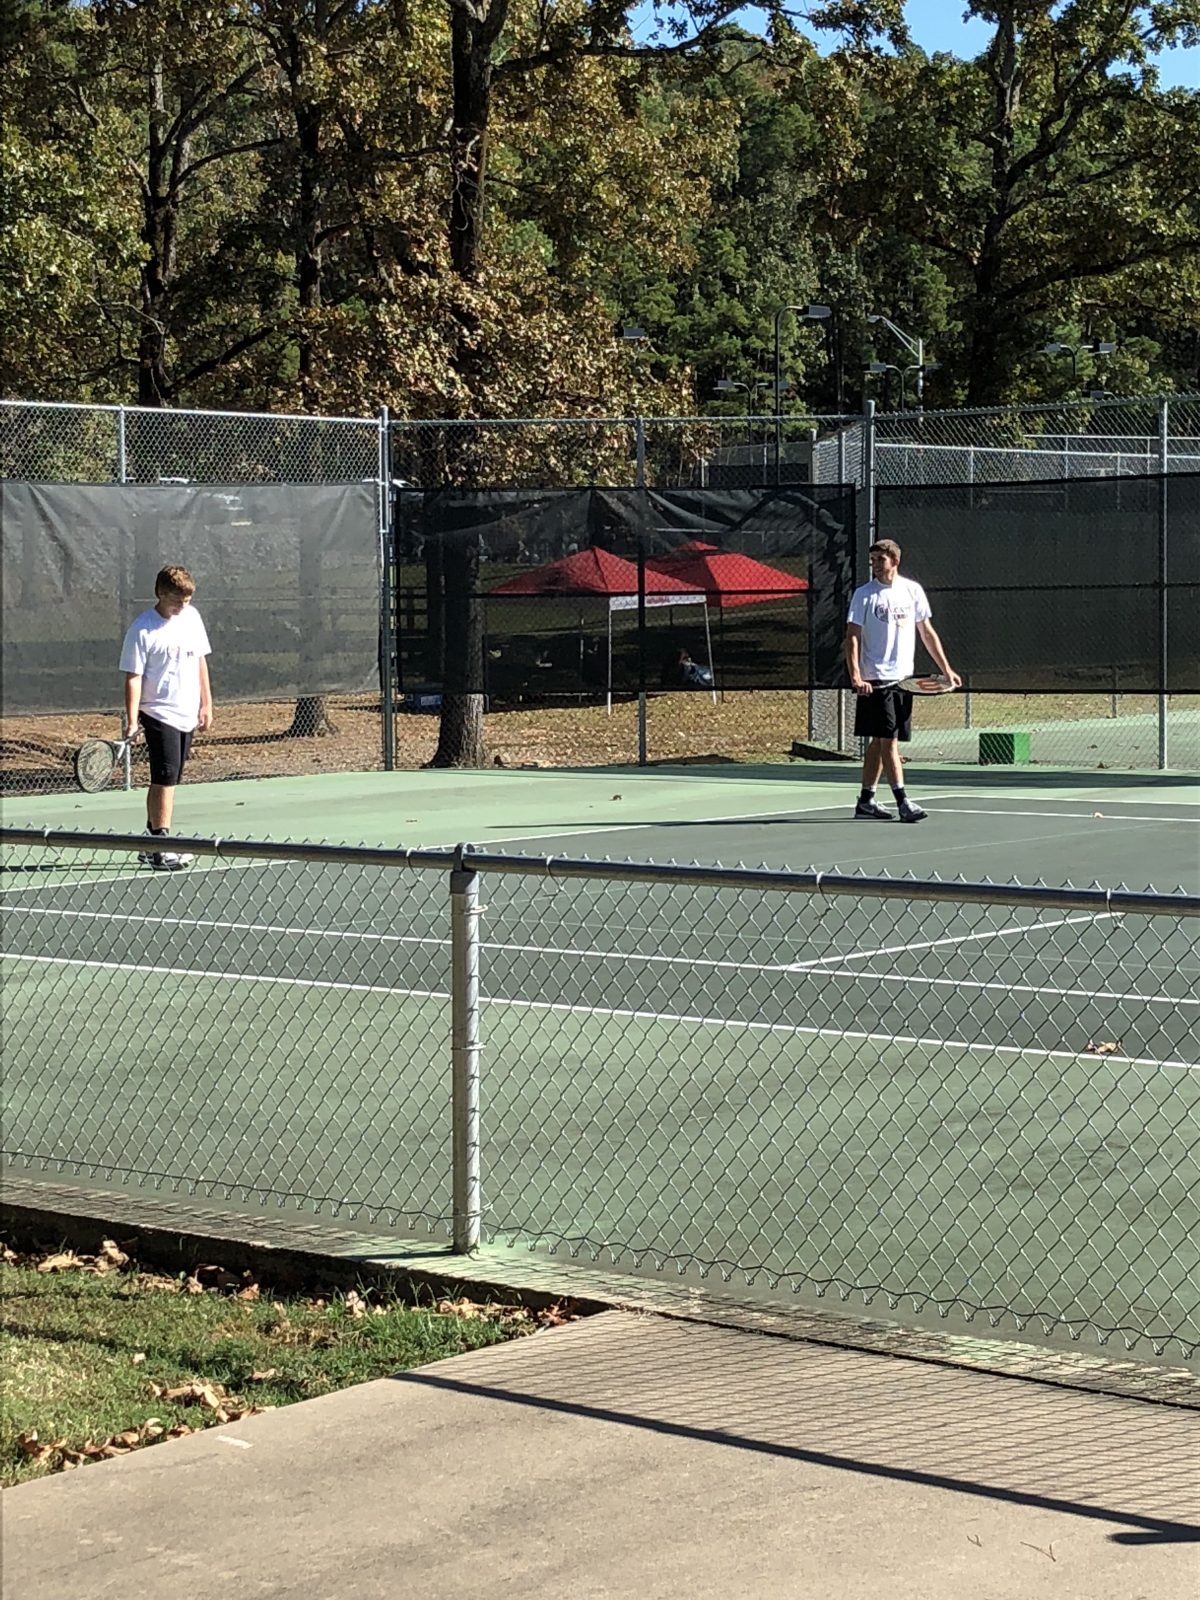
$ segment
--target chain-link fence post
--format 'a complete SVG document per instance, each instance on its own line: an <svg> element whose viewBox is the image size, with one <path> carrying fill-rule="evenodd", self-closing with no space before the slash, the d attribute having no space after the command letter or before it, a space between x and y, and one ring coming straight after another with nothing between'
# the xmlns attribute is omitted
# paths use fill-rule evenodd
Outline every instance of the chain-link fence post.
<svg viewBox="0 0 1200 1600"><path fill-rule="evenodd" d="M639 666L638 721L638 765L643 768L648 764L646 668L645 566L645 538L639 538L638 614ZM640 492L646 489L646 453L645 420L639 415L635 420L636 452L636 487Z"/></svg>
<svg viewBox="0 0 1200 1600"><path fill-rule="evenodd" d="M126 423L126 411L124 406L119 406L117 412L117 476L119 484L125 484L127 480ZM122 765L123 787L126 792L132 791L132 745L126 741L122 748ZM122 720L122 734L127 731Z"/></svg>
<svg viewBox="0 0 1200 1600"><path fill-rule="evenodd" d="M392 620L394 587L394 525L391 462L391 437L389 407L383 405L379 417L379 458L378 481L380 584L380 683L383 767L387 772L395 769L395 719L393 673L393 656L394 646Z"/></svg>
<svg viewBox="0 0 1200 1600"><path fill-rule="evenodd" d="M453 1238L454 1251L465 1254L478 1248L481 1235L480 1090L480 949L479 926L481 912L478 872L462 867L463 850L460 846L450 878L451 932Z"/></svg>
<svg viewBox="0 0 1200 1600"><path fill-rule="evenodd" d="M1164 397L1159 403L1159 549L1159 684L1158 707L1158 769L1165 770L1169 760L1168 737L1169 697L1167 690L1169 659L1168 624L1168 475L1170 471L1170 419L1169 400Z"/></svg>

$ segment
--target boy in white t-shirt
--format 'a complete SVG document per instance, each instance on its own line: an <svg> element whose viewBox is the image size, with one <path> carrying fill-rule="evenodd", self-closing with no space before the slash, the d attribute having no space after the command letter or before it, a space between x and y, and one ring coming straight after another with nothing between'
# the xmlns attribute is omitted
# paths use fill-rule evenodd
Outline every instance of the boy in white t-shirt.
<svg viewBox="0 0 1200 1600"><path fill-rule="evenodd" d="M139 614L125 634L119 666L125 674L125 733L131 739L144 732L149 756L151 780L147 800L148 833L162 838L169 833L176 787L180 781L195 729L212 727L213 707L207 659L212 650L201 616L190 606L196 584L187 569L171 564L160 571L155 582L156 606ZM179 870L192 862L192 855L160 850L143 853L138 860L157 870Z"/></svg>
<svg viewBox="0 0 1200 1600"><path fill-rule="evenodd" d="M957 687L962 680L951 667L932 623L929 603L922 586L899 575L900 546L887 539L874 542L869 551L872 580L856 589L851 599L845 642L845 652L852 685L858 697L854 732L869 740L863 768L863 787L853 815L858 819L892 820L892 813L875 803L875 792L881 774L886 774L897 802L901 822L916 823L928 814L907 797L897 743L910 740L913 695L896 687L899 681L914 676L916 639L920 637L939 671Z"/></svg>

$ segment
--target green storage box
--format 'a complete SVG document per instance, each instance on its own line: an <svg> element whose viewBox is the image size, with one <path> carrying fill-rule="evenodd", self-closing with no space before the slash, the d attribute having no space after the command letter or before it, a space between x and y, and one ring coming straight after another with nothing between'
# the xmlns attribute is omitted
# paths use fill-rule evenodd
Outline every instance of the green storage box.
<svg viewBox="0 0 1200 1600"><path fill-rule="evenodd" d="M979 764L984 765L1028 765L1031 760L1031 733L1024 730L981 731L979 738Z"/></svg>

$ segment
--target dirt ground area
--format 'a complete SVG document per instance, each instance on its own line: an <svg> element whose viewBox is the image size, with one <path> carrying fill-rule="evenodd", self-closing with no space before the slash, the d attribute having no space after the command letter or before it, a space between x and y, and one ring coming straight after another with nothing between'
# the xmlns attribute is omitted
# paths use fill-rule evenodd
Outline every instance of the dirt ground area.
<svg viewBox="0 0 1200 1600"><path fill-rule="evenodd" d="M314 737L293 735L294 700L218 705L215 729L196 738L186 777L191 782L383 768L379 698L330 696L325 703L331 730ZM722 761L766 763L790 760L793 742L808 740L808 694L804 691L746 692L714 698L706 692L651 694L647 710L647 755L655 763ZM637 702L630 697L615 699L610 715L604 702L529 705L490 711L484 721L489 764L517 767L582 768L636 763L638 752ZM71 758L78 745L90 737L116 736L119 719L116 710L0 720L0 788L8 794L58 791L72 788ZM1111 716L1112 708L1106 696L976 695L971 709L975 726L1010 726ZM398 769L417 769L431 759L437 742L437 713L400 712L395 719L395 759ZM918 718L923 729L964 727L964 697L957 695L921 701ZM1118 710L1124 716L1154 708L1152 697L1123 697ZM145 747L135 747L134 782L144 782Z"/></svg>

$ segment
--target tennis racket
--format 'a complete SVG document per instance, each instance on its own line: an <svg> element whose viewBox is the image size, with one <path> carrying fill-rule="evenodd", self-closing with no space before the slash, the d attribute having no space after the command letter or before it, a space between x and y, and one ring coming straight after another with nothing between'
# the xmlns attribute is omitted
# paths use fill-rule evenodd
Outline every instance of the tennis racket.
<svg viewBox="0 0 1200 1600"><path fill-rule="evenodd" d="M908 677L898 682L894 687L916 695L936 695L954 692L956 686L939 673L934 675Z"/></svg>
<svg viewBox="0 0 1200 1600"><path fill-rule="evenodd" d="M75 753L73 760L74 775L79 788L86 793L97 793L108 787L118 773L123 771L125 753L133 741L129 739L107 740L97 738L86 741Z"/></svg>

